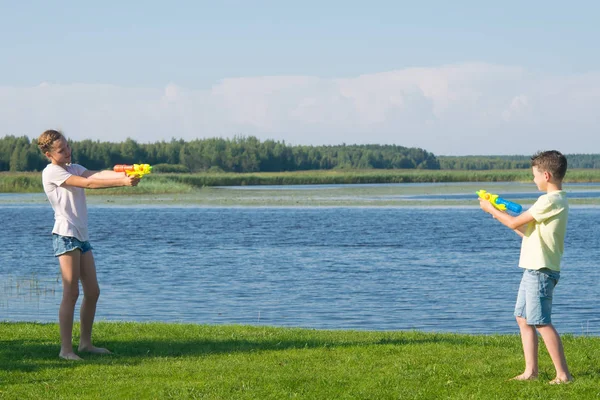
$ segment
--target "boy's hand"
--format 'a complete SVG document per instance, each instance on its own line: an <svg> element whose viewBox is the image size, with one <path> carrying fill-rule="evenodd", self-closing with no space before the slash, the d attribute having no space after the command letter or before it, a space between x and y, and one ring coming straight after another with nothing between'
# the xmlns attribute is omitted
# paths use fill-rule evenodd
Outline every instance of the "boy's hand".
<svg viewBox="0 0 600 400"><path fill-rule="evenodd" d="M494 208L494 206L488 200L480 199L479 200L481 209L486 212L491 214L493 212Z"/></svg>

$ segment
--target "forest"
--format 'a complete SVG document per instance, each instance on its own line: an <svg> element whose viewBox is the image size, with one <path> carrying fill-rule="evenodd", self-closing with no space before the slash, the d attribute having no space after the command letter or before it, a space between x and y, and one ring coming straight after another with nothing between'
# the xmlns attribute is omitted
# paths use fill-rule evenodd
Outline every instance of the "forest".
<svg viewBox="0 0 600 400"><path fill-rule="evenodd" d="M290 145L282 141L267 140L261 141L253 136L237 136L233 138L211 138L188 141L174 139L152 143L139 143L131 138L119 143L86 140L69 142L72 149L72 161L94 170L108 169L119 163L145 163L154 165L156 172L194 173L199 172L269 172L350 169L410 169L433 170L474 170L525 169L530 167L530 156L519 155L507 156L439 156L420 148L412 148L395 145L338 145L320 146ZM26 136L6 136L0 139L0 171L40 171L49 163L38 149L36 139L30 139ZM569 168L600 168L600 154L567 154Z"/></svg>

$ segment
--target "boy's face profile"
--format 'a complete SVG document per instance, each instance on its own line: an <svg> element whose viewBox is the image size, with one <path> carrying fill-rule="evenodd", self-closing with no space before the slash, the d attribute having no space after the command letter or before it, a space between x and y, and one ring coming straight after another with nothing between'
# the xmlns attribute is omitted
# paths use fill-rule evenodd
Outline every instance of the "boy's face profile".
<svg viewBox="0 0 600 400"><path fill-rule="evenodd" d="M539 168L534 166L532 169L534 179L533 180L537 187L539 191L546 191L547 189L548 183L549 179L550 181L551 175L549 172L540 170Z"/></svg>

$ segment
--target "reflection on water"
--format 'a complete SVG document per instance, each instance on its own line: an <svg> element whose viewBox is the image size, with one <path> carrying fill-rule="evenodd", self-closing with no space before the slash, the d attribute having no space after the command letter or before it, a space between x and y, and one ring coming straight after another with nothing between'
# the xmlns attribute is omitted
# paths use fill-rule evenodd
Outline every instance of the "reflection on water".
<svg viewBox="0 0 600 400"><path fill-rule="evenodd" d="M520 239L476 208L362 208L296 208L106 207L92 206L89 213L92 238L102 292L98 310L98 320L175 321L202 323L234 323L338 329L343 328L385 330L408 329L473 333L517 333L512 311L521 274L517 267ZM14 206L0 206L0 217L7 233L0 236L0 320L23 321L56 321L61 295L57 260L52 256L49 230L53 221L49 205ZM600 255L599 208L573 207L570 218L563 273L555 295L555 324L561 332L600 335L600 316L592 300L600 295L600 272L595 264Z"/></svg>

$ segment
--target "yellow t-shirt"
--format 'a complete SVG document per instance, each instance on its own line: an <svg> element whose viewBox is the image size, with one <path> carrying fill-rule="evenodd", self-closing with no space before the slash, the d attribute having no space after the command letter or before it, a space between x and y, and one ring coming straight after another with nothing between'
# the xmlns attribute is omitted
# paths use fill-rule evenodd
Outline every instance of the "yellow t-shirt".
<svg viewBox="0 0 600 400"><path fill-rule="evenodd" d="M561 190L548 193L539 197L529 210L535 220L528 224L523 238L519 263L519 267L536 270L544 268L548 268L556 271L560 271L560 264L564 249L564 244L569 208L565 191Z"/></svg>

